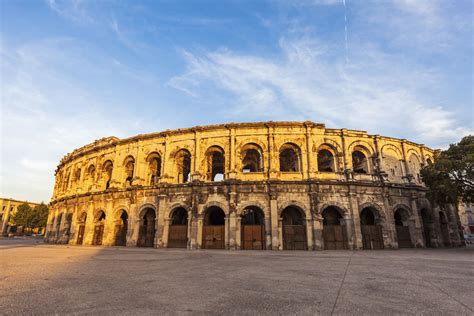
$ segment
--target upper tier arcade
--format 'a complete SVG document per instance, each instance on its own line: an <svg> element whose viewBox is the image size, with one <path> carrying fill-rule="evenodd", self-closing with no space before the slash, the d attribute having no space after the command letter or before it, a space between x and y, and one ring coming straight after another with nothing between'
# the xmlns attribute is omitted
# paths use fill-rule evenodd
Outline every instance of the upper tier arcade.
<svg viewBox="0 0 474 316"><path fill-rule="evenodd" d="M396 184L422 185L419 173L422 166L433 161L434 151L424 146L406 140L367 134L363 131L326 128L324 124L309 122L261 122L257 123L235 123L194 127L141 135L124 139L107 137L73 151L62 159L56 171L56 179L52 201L75 195L134 187L185 183L195 181L220 181L225 180L258 181L274 180L289 181L305 180L382 182Z"/></svg>

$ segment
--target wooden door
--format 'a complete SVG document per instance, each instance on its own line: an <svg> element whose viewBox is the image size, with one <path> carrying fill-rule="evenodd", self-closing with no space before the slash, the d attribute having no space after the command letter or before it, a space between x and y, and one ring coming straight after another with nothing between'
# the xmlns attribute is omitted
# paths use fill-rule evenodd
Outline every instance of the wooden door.
<svg viewBox="0 0 474 316"><path fill-rule="evenodd" d="M94 228L94 232L93 245L102 245L103 237L104 225L96 225Z"/></svg>
<svg viewBox="0 0 474 316"><path fill-rule="evenodd" d="M86 225L80 225L78 229L77 245L82 245L84 240L85 226Z"/></svg>
<svg viewBox="0 0 474 316"><path fill-rule="evenodd" d="M449 234L448 225L443 223L441 225L441 230L443 241L444 246L449 246L450 244L449 239L450 241Z"/></svg>
<svg viewBox="0 0 474 316"><path fill-rule="evenodd" d="M217 226L211 225L204 225L203 230L203 248L208 249L225 249L225 226L221 225Z"/></svg>
<svg viewBox="0 0 474 316"><path fill-rule="evenodd" d="M396 229L398 243L398 247L401 248L412 248L413 246L410 236L409 226L398 226L397 224Z"/></svg>
<svg viewBox="0 0 474 316"><path fill-rule="evenodd" d="M187 232L188 228L187 225L171 225L169 228L169 234L167 247L170 248L187 248L187 243L188 239L187 236Z"/></svg>
<svg viewBox="0 0 474 316"><path fill-rule="evenodd" d="M249 250L261 250L265 249L264 234L264 229L263 225L242 225L242 249Z"/></svg>
<svg viewBox="0 0 474 316"><path fill-rule="evenodd" d="M383 249L384 247L383 242L383 238L381 226L377 225L361 225L362 236L363 246L364 249Z"/></svg>
<svg viewBox="0 0 474 316"><path fill-rule="evenodd" d="M337 250L348 249L348 243L347 234L345 226L337 225L324 225L323 230L324 249L329 250Z"/></svg>
<svg viewBox="0 0 474 316"><path fill-rule="evenodd" d="M286 250L307 250L306 225L283 225L283 248Z"/></svg>

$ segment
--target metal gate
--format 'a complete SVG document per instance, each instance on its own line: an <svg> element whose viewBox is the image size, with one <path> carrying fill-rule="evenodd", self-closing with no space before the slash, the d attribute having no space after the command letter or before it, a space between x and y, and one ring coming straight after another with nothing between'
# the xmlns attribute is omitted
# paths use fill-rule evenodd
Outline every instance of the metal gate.
<svg viewBox="0 0 474 316"><path fill-rule="evenodd" d="M288 250L307 250L306 225L283 225L283 249Z"/></svg>
<svg viewBox="0 0 474 316"><path fill-rule="evenodd" d="M93 245L102 245L103 236L104 226L105 225L96 225L94 228L94 234L93 241Z"/></svg>
<svg viewBox="0 0 474 316"><path fill-rule="evenodd" d="M398 243L398 247L401 248L412 248L413 246L410 236L409 226L398 226L397 224L396 229Z"/></svg>
<svg viewBox="0 0 474 316"><path fill-rule="evenodd" d="M80 225L78 229L77 245L82 245L84 240L85 226L86 225Z"/></svg>
<svg viewBox="0 0 474 316"><path fill-rule="evenodd" d="M347 232L345 226L337 225L323 225L323 231L324 249L329 250L333 250L348 249L348 243Z"/></svg>
<svg viewBox="0 0 474 316"><path fill-rule="evenodd" d="M384 248L382 231L382 227L378 225L361 225L362 236L363 246L364 249L382 249Z"/></svg>
<svg viewBox="0 0 474 316"><path fill-rule="evenodd" d="M115 245L118 246L126 246L126 241L127 227L124 225L119 224L115 226L115 233L116 231L115 239Z"/></svg>
<svg viewBox="0 0 474 316"><path fill-rule="evenodd" d="M140 226L139 237L138 246L143 247L154 247L155 232L154 223L153 221L153 224L145 225L147 226L143 225Z"/></svg>
<svg viewBox="0 0 474 316"><path fill-rule="evenodd" d="M263 225L242 225L242 249L247 250L261 250L265 249L264 236L264 229Z"/></svg>
<svg viewBox="0 0 474 316"><path fill-rule="evenodd" d="M225 226L221 225L217 226L218 225L204 225L203 228L203 248L206 249L225 249Z"/></svg>
<svg viewBox="0 0 474 316"><path fill-rule="evenodd" d="M170 248L187 248L187 232L188 228L187 225L170 225L169 228L169 235L167 247Z"/></svg>

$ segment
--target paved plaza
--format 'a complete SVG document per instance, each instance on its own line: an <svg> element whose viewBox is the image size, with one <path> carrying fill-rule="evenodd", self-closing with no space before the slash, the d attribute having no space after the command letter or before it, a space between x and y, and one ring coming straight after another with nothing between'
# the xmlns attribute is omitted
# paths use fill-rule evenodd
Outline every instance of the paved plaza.
<svg viewBox="0 0 474 316"><path fill-rule="evenodd" d="M61 246L44 244L38 240L17 239L0 239L0 314L259 314L417 314L474 315L474 248L385 250L381 251L318 251L314 252L266 251L228 251L153 249L139 248Z"/></svg>

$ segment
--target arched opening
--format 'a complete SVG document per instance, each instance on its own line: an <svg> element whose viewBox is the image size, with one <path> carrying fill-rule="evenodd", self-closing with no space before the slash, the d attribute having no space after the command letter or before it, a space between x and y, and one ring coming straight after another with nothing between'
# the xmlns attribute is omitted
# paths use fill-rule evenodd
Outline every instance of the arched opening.
<svg viewBox="0 0 474 316"><path fill-rule="evenodd" d="M99 211L96 216L95 219L94 231L93 240L93 245L102 245L103 239L104 229L106 216L104 212L103 211Z"/></svg>
<svg viewBox="0 0 474 316"><path fill-rule="evenodd" d="M117 217L115 221L115 245L118 246L126 246L126 240L128 228L128 215L126 211L122 209L117 215Z"/></svg>
<svg viewBox="0 0 474 316"><path fill-rule="evenodd" d="M440 211L439 214L439 219L441 232L443 241L443 245L447 247L448 246L450 245L449 230L448 225L448 221L444 213Z"/></svg>
<svg viewBox="0 0 474 316"><path fill-rule="evenodd" d="M431 212L426 209L422 208L420 212L421 214L423 226L423 235L425 243L425 247L432 247L431 238L433 221L430 213Z"/></svg>
<svg viewBox="0 0 474 316"><path fill-rule="evenodd" d="M224 211L220 208L216 206L212 206L207 209L205 214L203 230L203 249L225 249L225 215Z"/></svg>
<svg viewBox="0 0 474 316"><path fill-rule="evenodd" d="M369 172L368 160L366 156L362 151L356 150L352 153L352 161L353 169L354 173L366 174L370 173Z"/></svg>
<svg viewBox="0 0 474 316"><path fill-rule="evenodd" d="M78 220L78 231L76 243L78 245L82 245L84 241L85 229L86 222L87 218L87 213L85 212L83 212L80 216Z"/></svg>
<svg viewBox="0 0 474 316"><path fill-rule="evenodd" d="M130 157L127 157L124 163L125 171L125 183L127 187L131 186L133 184L134 172L135 160L132 156L128 156Z"/></svg>
<svg viewBox="0 0 474 316"><path fill-rule="evenodd" d="M188 222L188 217L187 210L182 207L178 207L173 210L171 216L169 230L167 248L187 248L188 236L187 238Z"/></svg>
<svg viewBox="0 0 474 316"><path fill-rule="evenodd" d="M247 206L244 210L241 217L241 231L242 249L249 250L260 250L265 249L265 237L264 215L261 209L255 206Z"/></svg>
<svg viewBox="0 0 474 316"><path fill-rule="evenodd" d="M412 175L415 182L419 183L421 182L421 178L420 173L421 165L419 157L413 153L412 153L409 158L409 162L410 174Z"/></svg>
<svg viewBox="0 0 474 316"><path fill-rule="evenodd" d="M74 174L74 180L76 183L80 181L81 177L81 168L77 168Z"/></svg>
<svg viewBox="0 0 474 316"><path fill-rule="evenodd" d="M246 173L253 172L263 172L263 165L262 150L258 145L254 144L248 144L243 147L241 152L242 160L242 172Z"/></svg>
<svg viewBox="0 0 474 316"><path fill-rule="evenodd" d="M348 243L347 232L343 217L339 209L333 206L329 206L323 210L322 214L323 220L323 231L324 249L331 250L348 249Z"/></svg>
<svg viewBox="0 0 474 316"><path fill-rule="evenodd" d="M318 151L318 157L317 155L318 163L318 171L321 172L335 172L335 166L334 157L332 153L328 150L326 149L322 149Z"/></svg>
<svg viewBox="0 0 474 316"><path fill-rule="evenodd" d="M156 214L153 208L149 207L142 211L142 215L140 218L139 236L137 246L142 247L154 247L155 241L156 226L155 224L156 218Z"/></svg>
<svg viewBox="0 0 474 316"><path fill-rule="evenodd" d="M67 213L66 217L66 221L65 234L67 237L67 242L69 241L69 237L71 232L72 224L73 214L71 213Z"/></svg>
<svg viewBox="0 0 474 316"><path fill-rule="evenodd" d="M281 214L282 221L283 239L283 250L307 250L306 225L305 217L303 212L298 208L293 206L289 206L284 209Z"/></svg>
<svg viewBox="0 0 474 316"><path fill-rule="evenodd" d="M280 149L279 159L280 163L280 172L299 172L301 169L301 165L300 152L299 147L294 144L288 143L283 145Z"/></svg>
<svg viewBox="0 0 474 316"><path fill-rule="evenodd" d="M149 177L149 183L150 185L154 185L158 183L158 180L161 176L161 171L162 163L161 156L157 153L153 153L151 154L150 154L147 160L148 161Z"/></svg>
<svg viewBox="0 0 474 316"><path fill-rule="evenodd" d="M92 181L93 183L95 180L95 167L94 165L90 165L88 168L87 173L88 180Z"/></svg>
<svg viewBox="0 0 474 316"><path fill-rule="evenodd" d="M397 236L398 246L400 248L412 248L413 244L411 238L409 223L409 219L410 215L404 208L400 208L395 211L394 216L396 232Z"/></svg>
<svg viewBox="0 0 474 316"><path fill-rule="evenodd" d="M176 178L178 183L185 183L190 181L191 163L191 155L188 150L182 149L176 153L175 158L175 162L176 166L177 174Z"/></svg>
<svg viewBox="0 0 474 316"><path fill-rule="evenodd" d="M207 177L208 181L220 181L224 180L225 168L225 160L224 153L223 149L217 146L213 146L208 149L206 153L207 171Z"/></svg>
<svg viewBox="0 0 474 316"><path fill-rule="evenodd" d="M367 207L361 210L360 216L360 220L362 236L363 248L366 249L383 249L384 247L382 230L382 226L377 223L376 210L370 207Z"/></svg>
<svg viewBox="0 0 474 316"><path fill-rule="evenodd" d="M111 179L112 179L113 163L109 160L108 160L103 164L102 171L102 172L105 184L105 189L107 189L110 187Z"/></svg>

